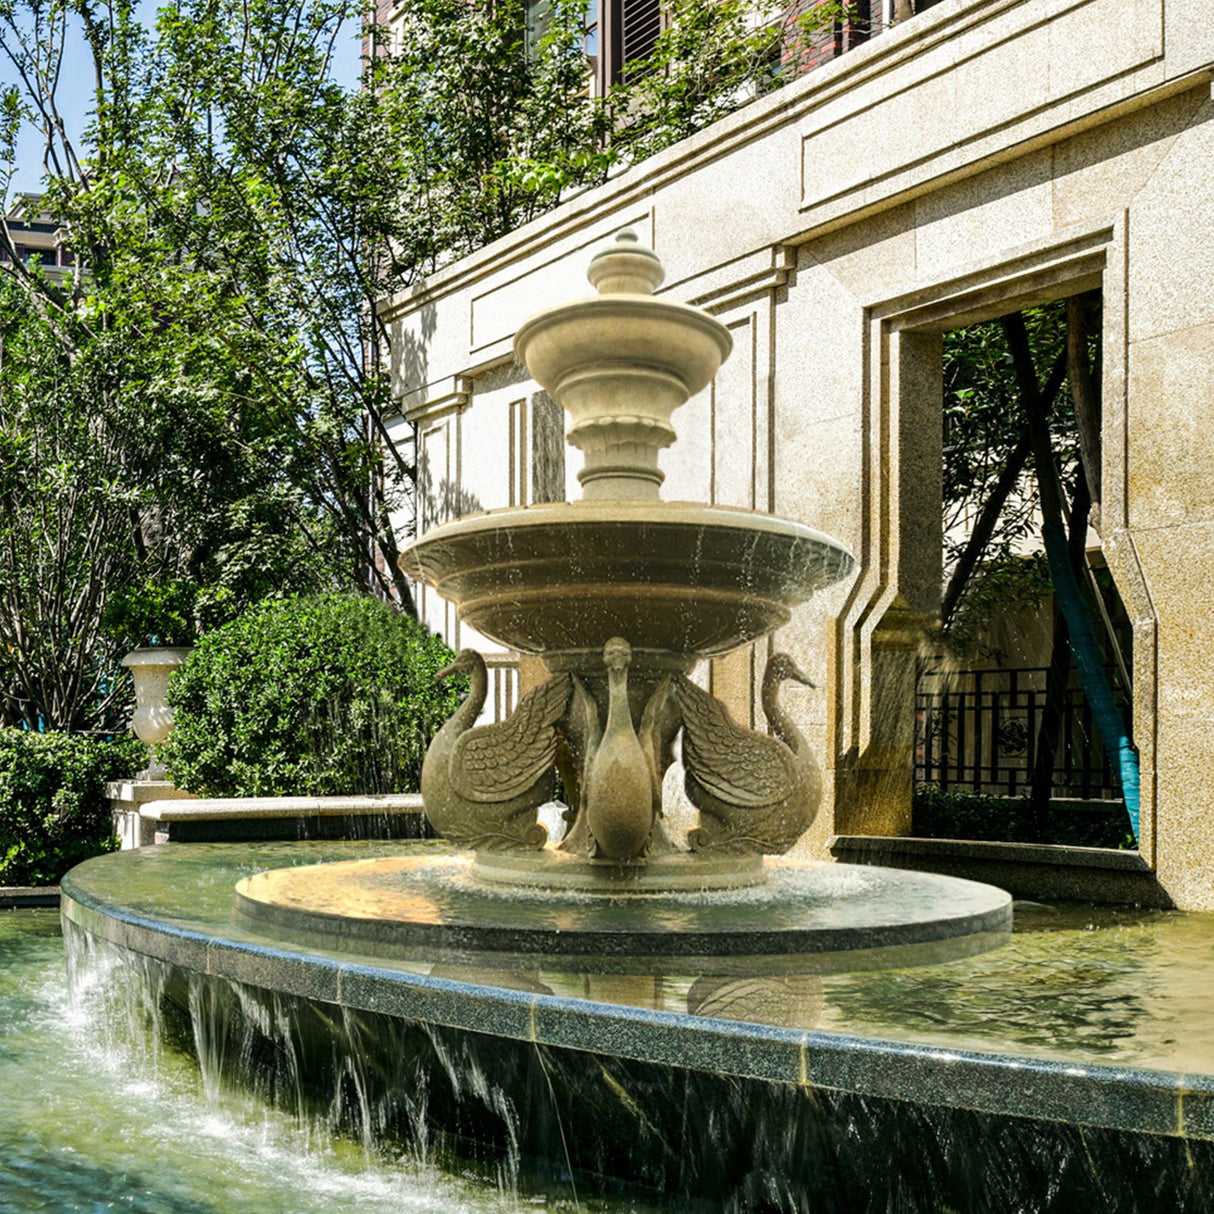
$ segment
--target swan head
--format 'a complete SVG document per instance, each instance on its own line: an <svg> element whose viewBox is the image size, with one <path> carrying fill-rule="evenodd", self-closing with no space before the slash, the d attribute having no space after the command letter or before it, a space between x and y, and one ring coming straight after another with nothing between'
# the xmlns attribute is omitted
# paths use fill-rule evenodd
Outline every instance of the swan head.
<svg viewBox="0 0 1214 1214"><path fill-rule="evenodd" d="M775 654L770 658L765 675L765 681L770 681L778 685L786 680L791 680L812 688L816 686L788 653L780 652Z"/></svg>
<svg viewBox="0 0 1214 1214"><path fill-rule="evenodd" d="M604 646L603 655L604 663L609 671L626 670L631 661L632 651L630 644L622 638L615 637L608 640Z"/></svg>
<svg viewBox="0 0 1214 1214"><path fill-rule="evenodd" d="M436 672L435 681L441 681L457 673L471 674L475 670L481 656L474 649L466 648L459 652L451 663Z"/></svg>

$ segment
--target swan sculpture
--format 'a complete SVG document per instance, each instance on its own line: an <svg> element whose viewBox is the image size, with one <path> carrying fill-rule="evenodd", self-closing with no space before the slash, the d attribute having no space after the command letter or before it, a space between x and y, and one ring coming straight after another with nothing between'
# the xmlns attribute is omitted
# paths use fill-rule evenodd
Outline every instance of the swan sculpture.
<svg viewBox="0 0 1214 1214"><path fill-rule="evenodd" d="M689 799L700 811L700 825L687 835L692 851L779 854L786 853L814 820L822 796L821 773L808 743L778 703L780 687L787 679L814 686L788 653L776 653L768 660L763 679L761 700L772 737L736 724L723 704L683 676L674 686L684 720L683 761L686 768L685 788Z"/></svg>
<svg viewBox="0 0 1214 1214"><path fill-rule="evenodd" d="M565 811L572 825L558 849L589 857L604 854L604 849L597 845L590 830L587 809L587 780L604 734L597 703L580 678L572 676L573 689L568 711L560 726L572 760L561 772L566 792L577 810ZM670 676L661 678L646 705L636 735L649 774L652 835L642 839L643 815L638 813L636 834L643 851L671 852L675 849L656 822L661 816L662 777L669 762L670 743L681 724L681 718L671 685ZM632 723L617 720L615 727L622 735ZM640 790L640 779L633 773L630 777L634 794ZM626 685L621 699L617 698L616 703L626 704ZM602 819L601 809L596 809L596 818ZM562 754L558 748L558 768Z"/></svg>
<svg viewBox="0 0 1214 1214"><path fill-rule="evenodd" d="M557 746L556 724L563 714L571 692L569 676L559 675L521 697L513 713L503 722L472 728L482 710L488 690L488 676L484 659L475 650L465 649L434 677L440 680L458 672L470 674L470 694L433 739L424 761L420 783L426 814L436 831L459 846L492 850L539 849L547 840L547 829L535 820L538 807L551 798L555 782L554 763Z"/></svg>
<svg viewBox="0 0 1214 1214"><path fill-rule="evenodd" d="M609 694L607 721L585 775L585 821L598 855L621 862L635 861L648 854L655 821L654 793L650 760L636 735L628 701L628 670L632 655L631 647L624 638L614 637L604 645L604 663L607 669Z"/></svg>

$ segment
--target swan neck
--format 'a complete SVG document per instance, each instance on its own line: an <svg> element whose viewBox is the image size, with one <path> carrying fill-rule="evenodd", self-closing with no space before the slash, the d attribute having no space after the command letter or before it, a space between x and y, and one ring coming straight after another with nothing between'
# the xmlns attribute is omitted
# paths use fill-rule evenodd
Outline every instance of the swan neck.
<svg viewBox="0 0 1214 1214"><path fill-rule="evenodd" d="M488 691L488 679L487 670L483 662L477 662L470 673L470 692L450 720L457 732L462 732L474 723L480 716Z"/></svg>
<svg viewBox="0 0 1214 1214"><path fill-rule="evenodd" d="M615 732L623 730L634 732L628 703L627 684L627 668L623 669L612 669L608 671L609 700L608 707L607 732Z"/></svg>
<svg viewBox="0 0 1214 1214"><path fill-rule="evenodd" d="M761 695L762 706L771 732L791 748L795 754L804 748L804 740L800 732L779 703L779 692L783 681L769 674L764 680Z"/></svg>

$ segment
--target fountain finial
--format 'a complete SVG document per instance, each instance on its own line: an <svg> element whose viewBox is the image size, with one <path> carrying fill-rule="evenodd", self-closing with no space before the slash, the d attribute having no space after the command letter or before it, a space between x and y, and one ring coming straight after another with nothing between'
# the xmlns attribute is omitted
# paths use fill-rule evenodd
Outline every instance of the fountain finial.
<svg viewBox="0 0 1214 1214"><path fill-rule="evenodd" d="M660 260L654 251L640 242L636 232L630 228L623 228L616 235L612 243L593 256L587 271L587 277L600 295L652 295L665 278L665 272Z"/></svg>
<svg viewBox="0 0 1214 1214"><path fill-rule="evenodd" d="M658 452L677 438L670 418L674 411L708 384L733 345L728 329L713 317L687 304L653 296L665 275L655 251L640 243L635 231L624 228L591 261L587 275L598 294L546 309L524 321L515 334L515 354L568 412L571 422L566 441L585 452L585 463L578 475L587 500L659 500L663 474L658 465Z"/></svg>

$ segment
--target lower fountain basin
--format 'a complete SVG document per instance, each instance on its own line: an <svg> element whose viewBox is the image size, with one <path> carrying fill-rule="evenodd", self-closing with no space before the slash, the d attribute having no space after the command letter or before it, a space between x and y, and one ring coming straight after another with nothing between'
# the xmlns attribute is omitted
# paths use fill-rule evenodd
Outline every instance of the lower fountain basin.
<svg viewBox="0 0 1214 1214"><path fill-rule="evenodd" d="M726 653L789 622L792 607L851 572L855 559L836 541L800 523L742 509L679 502L583 501L512 508L468 516L434 529L405 549L400 562L406 573L433 586L440 596L455 603L461 619L484 635L518 652L543 653L553 668L561 667L561 655L597 653L611 636L626 637L644 666L646 650L695 658Z"/></svg>
<svg viewBox="0 0 1214 1214"><path fill-rule="evenodd" d="M1016 931L1001 948L931 965L866 967L878 950L828 954L805 957L766 971L714 974L696 958L646 972L595 971L593 960L533 955L526 964L489 966L437 955L408 960L275 938L232 921L232 889L239 878L269 869L328 861L450 855L436 843L304 842L147 847L87 861L63 879L64 928L78 985L130 986L139 1021L169 1005L199 1050L209 1093L246 1088L347 1123L359 1151L383 1141L396 1159L402 1141L465 1176L473 1168L519 1180L506 1205L537 1204L533 1177L560 1177L573 1207L600 1209L593 1199L609 1190L630 1211L647 1195L669 1194L669 1208L798 1209L854 1214L1024 1210L1207 1211L1214 1168L1213 916L1020 903ZM29 1040L28 990L20 989L14 1025L7 1042ZM158 1138L146 1158L177 1158ZM16 1121L17 1160L30 1137Z"/></svg>

